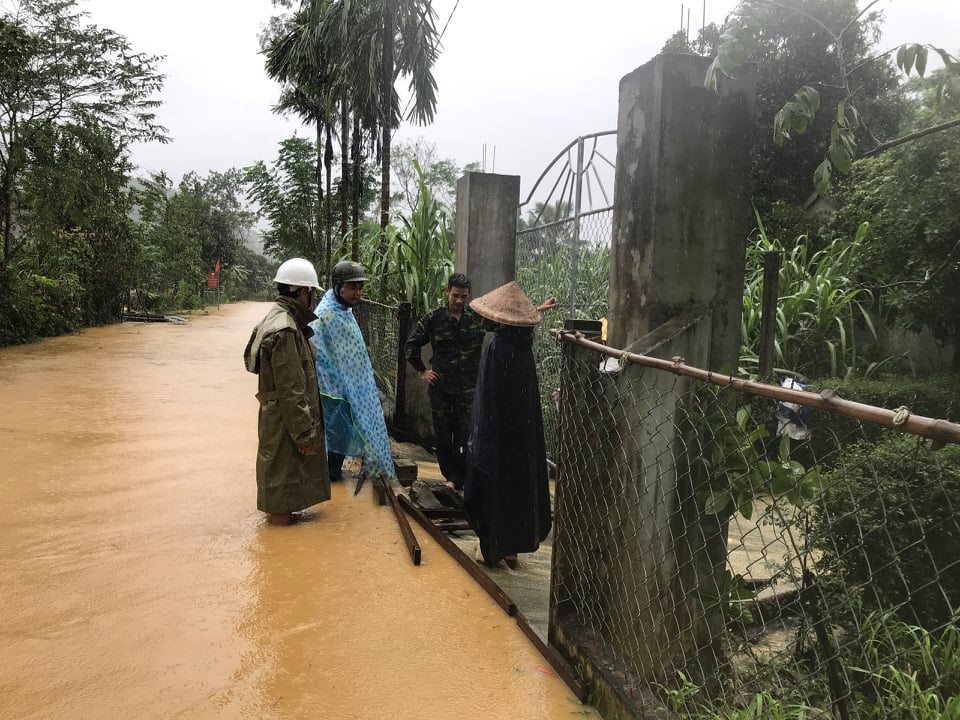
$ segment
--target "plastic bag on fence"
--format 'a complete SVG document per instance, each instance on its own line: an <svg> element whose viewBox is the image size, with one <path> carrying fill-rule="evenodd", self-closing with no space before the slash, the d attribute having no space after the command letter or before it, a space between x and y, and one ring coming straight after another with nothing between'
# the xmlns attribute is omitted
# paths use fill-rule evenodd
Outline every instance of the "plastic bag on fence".
<svg viewBox="0 0 960 720"><path fill-rule="evenodd" d="M776 410L776 417L778 424L777 433L778 437L785 435L794 440L808 440L812 435L812 412L810 408L795 403L783 402L778 402ZM783 388L807 391L807 385L793 378L786 378L780 383Z"/></svg>

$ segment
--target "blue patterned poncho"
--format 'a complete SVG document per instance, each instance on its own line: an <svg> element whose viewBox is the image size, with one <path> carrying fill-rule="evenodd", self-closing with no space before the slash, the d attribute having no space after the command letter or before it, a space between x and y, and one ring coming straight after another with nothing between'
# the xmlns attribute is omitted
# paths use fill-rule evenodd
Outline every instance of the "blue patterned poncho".
<svg viewBox="0 0 960 720"><path fill-rule="evenodd" d="M311 339L317 349L316 364L324 418L327 451L353 457L363 457L365 475L395 479L394 463L381 405L372 367L362 334L351 309L338 302L332 290L328 290L316 309L317 319L309 324L315 333Z"/></svg>

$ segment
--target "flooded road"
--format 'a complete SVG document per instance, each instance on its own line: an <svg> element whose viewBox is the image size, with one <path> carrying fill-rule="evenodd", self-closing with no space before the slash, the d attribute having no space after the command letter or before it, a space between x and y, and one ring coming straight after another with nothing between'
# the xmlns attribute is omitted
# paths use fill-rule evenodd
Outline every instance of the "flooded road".
<svg viewBox="0 0 960 720"><path fill-rule="evenodd" d="M390 510L376 506L368 487L358 498L336 485L332 501L317 507L317 521L288 528L267 527L255 508L256 378L244 371L241 356L248 334L269 306L249 303L230 306L182 326L127 324L0 351L0 569L0 717L7 718L439 718L562 718L599 717L577 702L513 623L427 535L415 529L424 554L421 567L411 565Z"/></svg>

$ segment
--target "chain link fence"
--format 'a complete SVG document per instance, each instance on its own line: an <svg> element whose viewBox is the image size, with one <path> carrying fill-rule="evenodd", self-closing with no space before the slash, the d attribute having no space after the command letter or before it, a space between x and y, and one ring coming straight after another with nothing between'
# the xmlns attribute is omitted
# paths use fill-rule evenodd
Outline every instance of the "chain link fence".
<svg viewBox="0 0 960 720"><path fill-rule="evenodd" d="M918 417L902 406L893 412L832 397L718 376L672 361L644 358L656 367L641 367L624 355L613 357L578 340L563 343L552 600L555 641L578 648L639 717L704 718L896 718L930 720L960 716L960 425Z"/></svg>
<svg viewBox="0 0 960 720"><path fill-rule="evenodd" d="M404 314L404 308L380 303L364 298L353 310L356 319L366 343L387 422L389 426L396 415L398 398L402 393L402 388L398 385L398 369L402 368L401 350L408 327L406 322L409 318L409 308ZM402 385L402 377L399 381Z"/></svg>
<svg viewBox="0 0 960 720"><path fill-rule="evenodd" d="M549 333L550 325L562 324L562 318L594 319L606 317L608 308L607 291L609 282L612 229L612 207L583 215L579 219L579 238L575 232L576 219L572 218L520 230L517 235L517 282L536 305L551 296L557 299L558 307L536 331L534 349L541 389L541 400L548 457L555 458L557 447L557 416L556 395L559 390L562 361L561 352Z"/></svg>

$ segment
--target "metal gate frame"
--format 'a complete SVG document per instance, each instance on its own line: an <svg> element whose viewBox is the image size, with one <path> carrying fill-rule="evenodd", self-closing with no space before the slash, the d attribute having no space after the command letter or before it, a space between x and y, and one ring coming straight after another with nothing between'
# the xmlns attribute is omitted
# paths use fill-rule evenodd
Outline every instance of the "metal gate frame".
<svg viewBox="0 0 960 720"><path fill-rule="evenodd" d="M597 168L598 161L602 161L615 170L615 162L604 155L597 147L599 138L616 135L616 130L608 130L581 136L572 141L557 154L537 179L526 199L518 207L518 222L523 211L531 202L541 183L557 169L557 177L539 213L531 226L517 231L518 239L525 234L541 231L550 227L573 222L573 231L571 261L571 288L568 309L569 317L575 317L576 310L577 280L581 222L584 217L612 210L613 204ZM543 224L538 224L545 210L555 198L560 208L572 206L572 215ZM604 207L593 208L594 203L591 171L604 202ZM584 211L583 194L586 188L589 209ZM572 148L576 148L576 160L574 165L571 155ZM592 141L588 157L586 150L587 143ZM560 193L555 195L562 179L563 183ZM519 241L516 247L522 247Z"/></svg>

